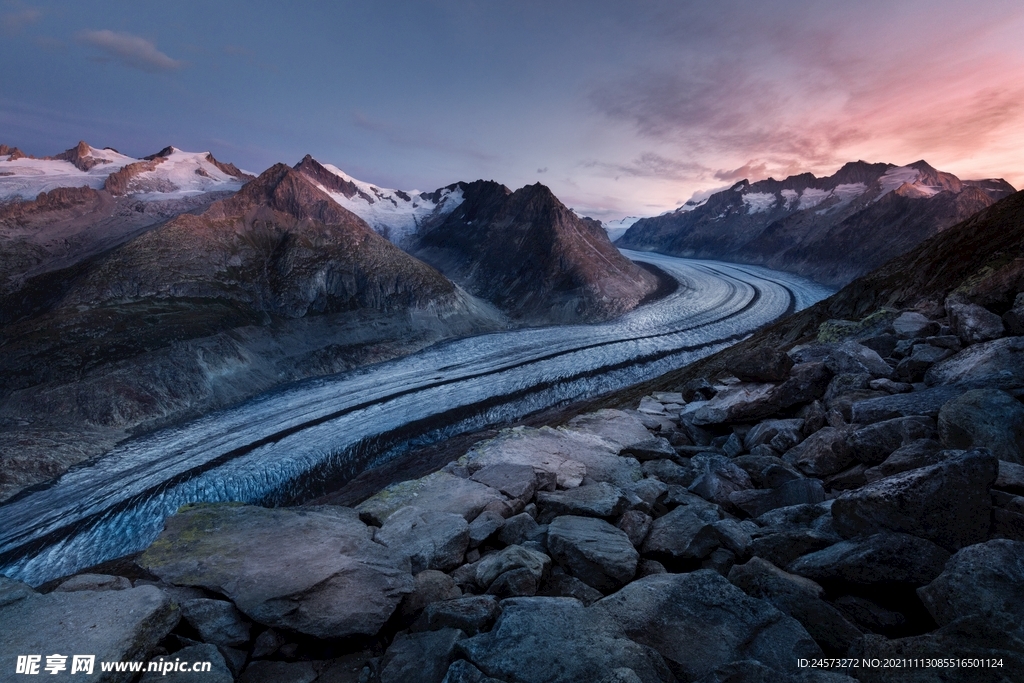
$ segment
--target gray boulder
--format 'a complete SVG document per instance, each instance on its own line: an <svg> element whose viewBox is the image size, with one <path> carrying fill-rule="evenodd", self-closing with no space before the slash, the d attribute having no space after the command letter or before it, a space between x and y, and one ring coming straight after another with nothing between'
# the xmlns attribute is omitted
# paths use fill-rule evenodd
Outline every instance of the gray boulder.
<svg viewBox="0 0 1024 683"><path fill-rule="evenodd" d="M773 489L759 490L754 489L735 492L730 495L730 501L738 508L752 517L756 517L768 511L778 508L804 504L815 504L825 501L825 492L821 482L816 479L792 479Z"/></svg>
<svg viewBox="0 0 1024 683"><path fill-rule="evenodd" d="M900 361L896 368L896 375L904 382L909 383L920 382L929 368L934 364L953 355L953 350L922 343L914 346L911 354Z"/></svg>
<svg viewBox="0 0 1024 683"><path fill-rule="evenodd" d="M623 514L616 526L625 533L631 544L636 548L642 547L643 542L650 530L653 520L651 516L636 510L630 510Z"/></svg>
<svg viewBox="0 0 1024 683"><path fill-rule="evenodd" d="M976 304L953 302L947 300L946 309L950 321L950 325L964 345L973 344L993 340L1004 336L1005 332L1003 322L999 316Z"/></svg>
<svg viewBox="0 0 1024 683"><path fill-rule="evenodd" d="M507 571L499 575L490 585L487 589L487 594L495 596L500 599L515 597L524 597L536 595L541 582L532 571L526 568L519 568Z"/></svg>
<svg viewBox="0 0 1024 683"><path fill-rule="evenodd" d="M596 603L591 610L606 614L621 625L629 637L658 651L665 659L677 678L686 681L698 680L723 664L740 659L753 659L782 672L797 672L796 659L817 655L822 651L797 621L783 614L767 601L749 597L719 574L709 570L699 570L688 574L663 574L644 577Z"/></svg>
<svg viewBox="0 0 1024 683"><path fill-rule="evenodd" d="M920 313L912 311L905 311L893 320L893 328L897 336L904 339L908 339L926 337L939 331L939 323L930 320L925 316Z"/></svg>
<svg viewBox="0 0 1024 683"><path fill-rule="evenodd" d="M940 409L946 402L960 394L964 390L951 386L936 386L924 390L865 399L856 401L851 405L851 422L855 424L867 424L900 417L921 416L936 417Z"/></svg>
<svg viewBox="0 0 1024 683"><path fill-rule="evenodd" d="M642 471L645 477L652 477L666 484L672 485L689 486L696 479L696 474L691 467L684 467L670 460L664 459L645 462L643 465Z"/></svg>
<svg viewBox="0 0 1024 683"><path fill-rule="evenodd" d="M460 659L453 662L449 668L442 683L502 683L502 682L487 676L477 668L465 660Z"/></svg>
<svg viewBox="0 0 1024 683"><path fill-rule="evenodd" d="M475 566L476 583L483 588L487 588L500 575L513 569L526 569L533 573L538 581L542 579L550 565L550 558L545 554L516 545L512 545L483 557Z"/></svg>
<svg viewBox="0 0 1024 683"><path fill-rule="evenodd" d="M864 476L867 483L903 472L935 464L945 458L940 452L942 448L937 441L930 439L920 439L906 444L893 452L880 464L864 470Z"/></svg>
<svg viewBox="0 0 1024 683"><path fill-rule="evenodd" d="M925 416L912 416L885 420L858 429L848 436L847 442L855 459L870 466L879 464L900 447L915 440L935 438L935 421Z"/></svg>
<svg viewBox="0 0 1024 683"><path fill-rule="evenodd" d="M729 495L737 491L753 488L749 475L741 468L733 463L730 459L723 456L711 454L703 454L691 457L691 465L697 476L687 489L693 493L708 501L724 506L730 506Z"/></svg>
<svg viewBox="0 0 1024 683"><path fill-rule="evenodd" d="M1024 387L1024 337L1017 336L999 339L974 345L931 367L925 376L925 382L930 385L956 385L965 387L994 388L1009 390Z"/></svg>
<svg viewBox="0 0 1024 683"><path fill-rule="evenodd" d="M411 506L407 506L392 513L373 537L375 541L410 558L412 574L428 569L447 571L461 564L470 540L469 525L462 515Z"/></svg>
<svg viewBox="0 0 1024 683"><path fill-rule="evenodd" d="M232 604L226 601L205 599L194 599L180 603L182 616L200 635L204 642L229 647L239 647L247 644L250 638L250 624Z"/></svg>
<svg viewBox="0 0 1024 683"><path fill-rule="evenodd" d="M560 515L570 515L614 518L623 513L628 507L628 501L622 490L616 486L605 482L600 482L563 491L547 492L539 492L536 497L537 504L547 519Z"/></svg>
<svg viewBox="0 0 1024 683"><path fill-rule="evenodd" d="M841 582L860 585L891 584L898 583L918 586L926 584L940 574L950 554L932 542L906 534L885 532L860 539L841 542L819 551L800 557L789 566L790 572L820 582Z"/></svg>
<svg viewBox="0 0 1024 683"><path fill-rule="evenodd" d="M850 623L838 610L824 600L824 590L816 583L806 578L785 572L769 562L756 557L743 565L735 565L728 574L728 580L752 597L768 600L781 611L799 621L826 652L841 654L863 637L861 631Z"/></svg>
<svg viewBox="0 0 1024 683"><path fill-rule="evenodd" d="M459 477L442 470L418 479L391 484L355 507L361 517L374 525L381 526L390 515L403 507L412 506L425 510L454 513L462 516L467 522L475 518L492 502L505 500L504 496L495 489L475 481Z"/></svg>
<svg viewBox="0 0 1024 683"><path fill-rule="evenodd" d="M710 400L701 404L689 404L681 414L698 426L747 421L768 417L779 410L781 406L775 396L776 385L772 384L755 384L741 383L726 388L717 394Z"/></svg>
<svg viewBox="0 0 1024 683"><path fill-rule="evenodd" d="M1004 461L1000 461L999 466L998 474L994 487L1003 490L1016 492L1024 494L1024 465Z"/></svg>
<svg viewBox="0 0 1024 683"><path fill-rule="evenodd" d="M162 591L150 585L126 590L57 592L44 595L19 589L15 582L8 582L5 592L8 600L21 594L0 608L0 662L5 676L14 676L16 655L65 653L95 655L94 677L101 675L99 662L141 660L176 626L180 617L179 610ZM129 672L110 672L100 680L122 683L132 680L136 674ZM71 662L69 657L65 680L76 680L70 674ZM39 672L49 677L43 669L44 658Z"/></svg>
<svg viewBox="0 0 1024 683"><path fill-rule="evenodd" d="M506 521L505 518L496 512L489 510L485 510L472 521L469 526L469 548L476 548L502 528Z"/></svg>
<svg viewBox="0 0 1024 683"><path fill-rule="evenodd" d="M233 504L197 505L169 518L159 538L140 557L138 562L163 580L180 585L197 586L226 595L253 621L323 638L375 634L394 611L403 596L412 590L413 582L408 557L373 541L369 530L349 508L271 509Z"/></svg>
<svg viewBox="0 0 1024 683"><path fill-rule="evenodd" d="M537 479L534 468L529 465L506 463L497 463L483 467L471 475L471 479L484 484L500 491L511 498L517 498L525 502L531 499L536 489Z"/></svg>
<svg viewBox="0 0 1024 683"><path fill-rule="evenodd" d="M467 596L460 598L432 603L427 606L420 618L413 626L411 630L417 632L428 630L457 629L469 635L474 635L490 628L500 613L499 601L492 595L481 595L479 596Z"/></svg>
<svg viewBox="0 0 1024 683"><path fill-rule="evenodd" d="M632 457L642 463L651 460L675 457L676 453L675 450L669 441L662 437L652 437L643 441L625 447L619 455Z"/></svg>
<svg viewBox="0 0 1024 683"><path fill-rule="evenodd" d="M748 451L759 445L768 444L780 433L790 435L797 443L803 439L802 430L806 421L799 418L794 419L774 419L761 422L754 426L744 437L744 447Z"/></svg>
<svg viewBox="0 0 1024 683"><path fill-rule="evenodd" d="M998 461L990 452L973 450L931 466L902 473L866 485L860 489L844 493L835 500L831 508L835 529L846 538L885 531L902 532L930 540L950 551L982 541L987 537L991 513L991 502L989 491L997 476Z"/></svg>
<svg viewBox="0 0 1024 683"><path fill-rule="evenodd" d="M161 658L155 658L151 661L159 662L163 659L172 665L178 661L193 664L203 662L209 662L211 668L207 671L174 671L160 672L152 671L144 674L138 683L234 683L234 677L226 662L225 658L216 646L211 644L202 643L183 648L172 655Z"/></svg>
<svg viewBox="0 0 1024 683"><path fill-rule="evenodd" d="M537 595L552 597L567 597L576 599L588 606L604 597L602 593L575 577L564 573L552 573L545 581Z"/></svg>
<svg viewBox="0 0 1024 683"><path fill-rule="evenodd" d="M938 418L938 431L943 447L953 449L987 448L1001 460L1016 463L1024 463L1024 405L1006 392L996 389L979 389L969 391L946 403L940 411Z"/></svg>
<svg viewBox="0 0 1024 683"><path fill-rule="evenodd" d="M399 633L388 647L383 659L379 683L442 683L455 655L455 645L466 636L461 630L446 628L440 630L415 633Z"/></svg>
<svg viewBox="0 0 1024 683"><path fill-rule="evenodd" d="M519 683L577 683L583 681L600 681L611 671L624 667L630 669L645 683L668 682L672 677L661 656L649 647L639 644L625 635L617 622L595 607L586 608L573 598L534 597L504 600L502 613L492 630L460 642L458 648L471 663L488 676Z"/></svg>
<svg viewBox="0 0 1024 683"><path fill-rule="evenodd" d="M771 399L781 410L792 406L817 400L823 397L833 375L824 362L812 362L797 363L790 372L790 378L777 387L772 393Z"/></svg>
<svg viewBox="0 0 1024 683"><path fill-rule="evenodd" d="M547 543L552 559L572 575L594 588L606 592L616 590L634 577L639 557L627 534L601 519L571 516L561 516L552 521L548 530Z"/></svg>
<svg viewBox="0 0 1024 683"><path fill-rule="evenodd" d="M1019 625L1024 619L1024 542L997 539L961 549L950 559L942 573L928 585L918 589L918 595L938 624L947 624L962 616L975 613L1004 612L1014 617Z"/></svg>
<svg viewBox="0 0 1024 683"><path fill-rule="evenodd" d="M532 539L537 535L540 526L528 513L524 512L507 519L499 532L498 538L501 542L507 545L520 545Z"/></svg>
<svg viewBox="0 0 1024 683"><path fill-rule="evenodd" d="M783 460L806 474L816 476L827 476L842 471L854 461L852 450L848 444L847 440L851 432L849 428L838 429L833 427L824 427L790 450L783 456Z"/></svg>
<svg viewBox="0 0 1024 683"><path fill-rule="evenodd" d="M828 368L835 374L867 373L876 378L894 378L893 369L873 350L852 340L847 340L838 345L829 355L825 362Z"/></svg>
<svg viewBox="0 0 1024 683"><path fill-rule="evenodd" d="M442 572L435 570L426 570L417 574L414 578L414 587L412 592L405 596L399 606L399 610L402 615L408 618L414 617L430 604L462 597L462 592L452 577Z"/></svg>
<svg viewBox="0 0 1024 683"><path fill-rule="evenodd" d="M786 566L799 557L828 547L838 540L835 535L811 529L798 529L798 530L774 532L752 538L750 554L768 561L777 566Z"/></svg>
<svg viewBox="0 0 1024 683"><path fill-rule="evenodd" d="M654 521L642 548L643 554L657 560L670 563L682 560L694 560L706 558L720 543L720 538L713 524L685 507L679 507Z"/></svg>

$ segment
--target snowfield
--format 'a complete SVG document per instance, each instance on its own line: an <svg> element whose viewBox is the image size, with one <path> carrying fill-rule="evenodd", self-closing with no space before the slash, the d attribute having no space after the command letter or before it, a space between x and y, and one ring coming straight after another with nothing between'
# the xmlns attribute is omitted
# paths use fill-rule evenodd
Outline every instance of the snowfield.
<svg viewBox="0 0 1024 683"><path fill-rule="evenodd" d="M411 447L516 419L542 408L610 392L656 376L726 347L764 325L826 297L831 291L801 278L761 268L624 251L626 257L655 264L682 283L675 293L604 324L524 329L445 342L401 359L277 389L233 408L124 443L91 465L71 470L47 488L28 492L0 507L0 572L35 585L147 547L161 530L165 518L187 502L238 501L273 505L293 503L321 494L330 484L396 456Z"/></svg>

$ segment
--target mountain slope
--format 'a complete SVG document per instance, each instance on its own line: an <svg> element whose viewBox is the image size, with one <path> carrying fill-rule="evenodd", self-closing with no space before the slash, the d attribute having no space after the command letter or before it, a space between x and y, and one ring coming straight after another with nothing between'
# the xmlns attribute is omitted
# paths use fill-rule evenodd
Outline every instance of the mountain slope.
<svg viewBox="0 0 1024 683"><path fill-rule="evenodd" d="M36 297L19 320L0 326L0 498L21 487L55 476L72 464L105 451L129 433L149 430L236 402L289 381L340 371L412 352L442 339L500 329L507 323L493 308L465 293L437 271L394 246L293 169L279 163L227 199L219 200L199 215L183 214L112 250L65 269L32 277L22 290Z"/></svg>
<svg viewBox="0 0 1024 683"><path fill-rule="evenodd" d="M1003 180L962 181L952 174L940 172L922 161L902 167L858 161L846 164L835 175L820 179L806 173L781 180L768 179L751 184L745 180L708 198L705 203L660 216L638 220L618 242L618 246L700 258L715 258L758 264L802 274L829 284L844 284L1015 191Z"/></svg>
<svg viewBox="0 0 1024 683"><path fill-rule="evenodd" d="M462 203L442 219L421 229L409 251L427 261L473 293L488 300L517 319L538 322L574 322L608 319L631 309L658 286L655 277L619 254L598 222L581 219L554 196L548 188L538 183L513 192L494 181L478 181L464 185Z"/></svg>

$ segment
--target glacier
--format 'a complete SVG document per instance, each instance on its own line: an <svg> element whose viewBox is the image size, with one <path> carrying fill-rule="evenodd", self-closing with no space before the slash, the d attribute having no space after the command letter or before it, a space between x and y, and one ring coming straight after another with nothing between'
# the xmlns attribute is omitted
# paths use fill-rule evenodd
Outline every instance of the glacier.
<svg viewBox="0 0 1024 683"><path fill-rule="evenodd" d="M162 529L164 519L188 503L235 501L266 505L296 504L315 497L355 475L421 445L518 419L537 410L618 390L697 360L748 336L753 330L828 296L831 290L799 277L762 268L622 250L629 259L654 264L680 281L675 293L603 324L521 329L444 342L407 357L276 389L239 405L123 443L98 460L71 470L47 486L26 491L0 506L0 573L36 585L148 547Z"/></svg>

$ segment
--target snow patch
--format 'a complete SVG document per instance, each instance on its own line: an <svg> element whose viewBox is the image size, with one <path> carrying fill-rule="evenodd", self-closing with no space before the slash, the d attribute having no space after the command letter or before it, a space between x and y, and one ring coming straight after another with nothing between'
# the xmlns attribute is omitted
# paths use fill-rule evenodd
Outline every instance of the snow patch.
<svg viewBox="0 0 1024 683"><path fill-rule="evenodd" d="M812 208L816 206L825 200L829 196L830 192L825 190L814 188L805 188L801 194L798 208L802 210Z"/></svg>
<svg viewBox="0 0 1024 683"><path fill-rule="evenodd" d="M785 189L780 192L784 200L784 209L790 210L797 200L799 196L799 193L791 189Z"/></svg>
<svg viewBox="0 0 1024 683"><path fill-rule="evenodd" d="M911 167L903 166L890 169L878 179L882 190L878 198L895 190L905 183L914 184L920 176L920 171Z"/></svg>
<svg viewBox="0 0 1024 683"><path fill-rule="evenodd" d="M397 245L414 234L427 218L449 214L464 201L463 190L458 186L441 190L437 202L433 201L428 194L417 190L407 192L378 187L350 176L337 167L330 164L321 164L331 173L356 186L358 192L351 197L320 187L324 191L343 207L360 217L377 232L381 234Z"/></svg>
<svg viewBox="0 0 1024 683"><path fill-rule="evenodd" d="M752 214L760 212L766 212L775 206L777 199L773 193L763 192L758 193L747 193L742 195L742 200L747 206L747 213Z"/></svg>

